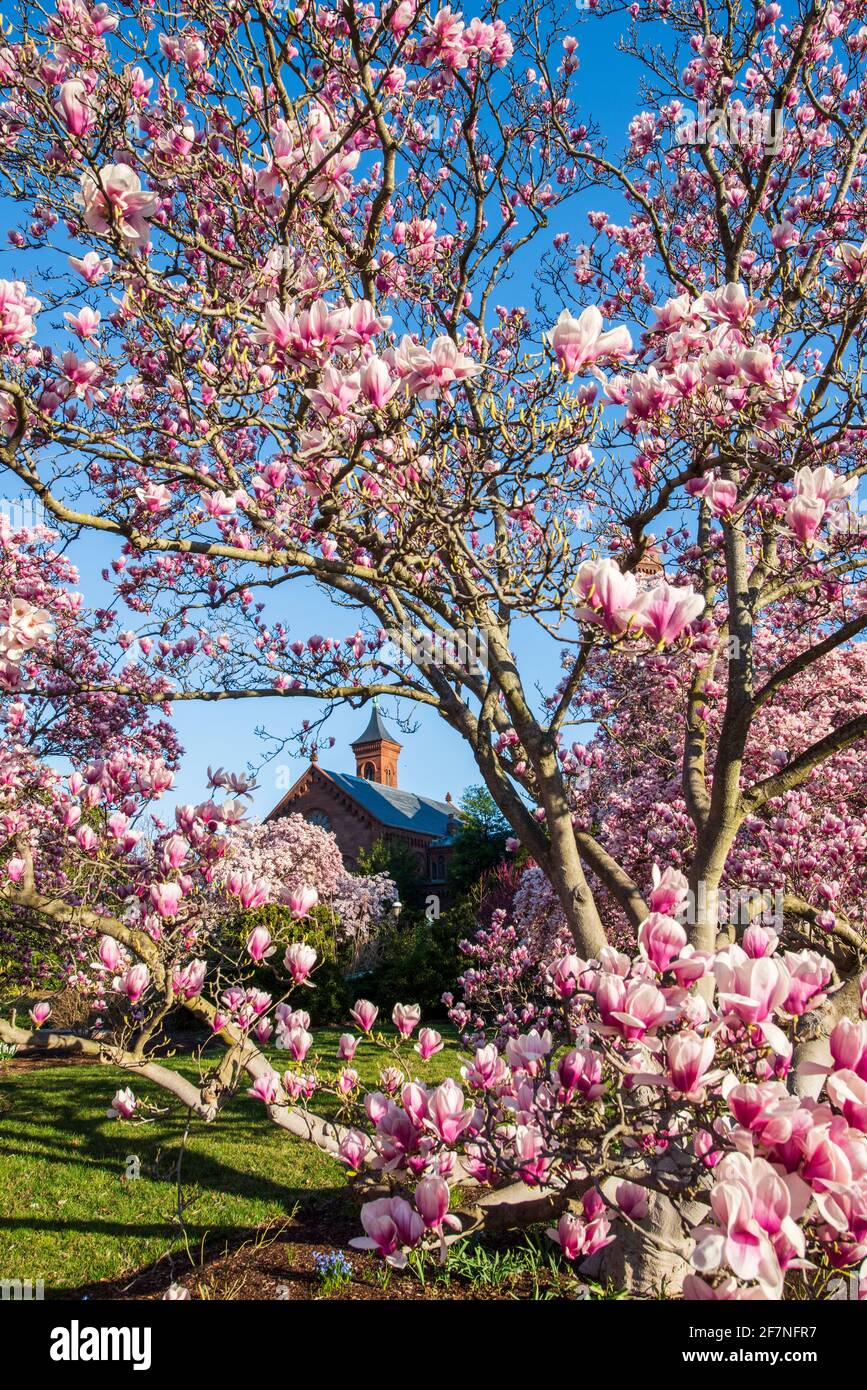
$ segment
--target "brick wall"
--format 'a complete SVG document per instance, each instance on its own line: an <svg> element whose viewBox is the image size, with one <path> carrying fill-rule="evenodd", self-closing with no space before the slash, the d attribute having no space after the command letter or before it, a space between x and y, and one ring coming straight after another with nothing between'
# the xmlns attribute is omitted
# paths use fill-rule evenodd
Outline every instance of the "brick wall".
<svg viewBox="0 0 867 1390"><path fill-rule="evenodd" d="M417 856L420 871L427 883L429 861L428 838L383 825L325 776L315 766L311 766L270 815L269 819L293 813L315 820L315 812L324 812L330 822L329 827L336 837L348 869L356 869L359 851L370 849L379 838L404 842ZM445 904L446 896L442 881L432 881L429 885L431 892L438 894ZM436 850L437 858L444 857L447 868L451 850L446 848Z"/></svg>

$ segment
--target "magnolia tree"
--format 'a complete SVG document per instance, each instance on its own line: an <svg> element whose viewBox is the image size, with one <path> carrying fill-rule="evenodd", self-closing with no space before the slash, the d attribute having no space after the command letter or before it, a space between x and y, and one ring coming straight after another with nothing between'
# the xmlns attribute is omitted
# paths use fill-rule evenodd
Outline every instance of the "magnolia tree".
<svg viewBox="0 0 867 1390"><path fill-rule="evenodd" d="M798 787L781 789L759 814L746 815L737 831L723 871L722 916L733 925L746 924L756 912L795 934L821 941L826 932L826 946L860 947L864 931L864 885L867 862L867 750L861 741L827 757ZM583 713L595 723L596 732L587 746L576 746L569 759L576 785L574 798L587 826L593 825L609 851L637 877L649 877L654 856L687 870L694 850L695 830L682 789L679 757L671 732L686 711L691 675L662 655L640 666L627 657L600 672L600 685L586 693ZM772 776L809 740L832 735L843 717L853 717L867 709L867 646L862 643L845 650L832 651L794 676L771 707L765 705L757 715L744 751L744 770L750 782ZM726 661L705 686L709 764L715 760L722 717ZM756 632L755 661L763 679L781 658L778 637L760 624Z"/></svg>
<svg viewBox="0 0 867 1390"><path fill-rule="evenodd" d="M134 618L122 641L164 700L316 696L326 707L385 695L431 707L471 748L487 788L549 885L568 935L560 1027L483 1046L463 1078L429 1093L393 1069L366 1107L373 1140L330 1131L294 1101L311 1085L273 1072L251 1040L250 999L195 1004L204 1019L218 1015L229 1061L207 1090L160 1077L209 1117L245 1068L277 1121L381 1172L398 1190L364 1209L367 1232L389 1258L444 1226L448 1184L492 1184L476 1220L532 1220L560 1208L563 1254L599 1253L614 1202L620 1225L674 1261L693 1200L712 1182L711 1211L694 1238L702 1294L779 1296L787 1270L856 1262L865 1252L864 1026L856 1020L862 929L853 891L820 892L859 809L855 762L867 719L856 685L867 610L865 535L856 498L865 463L860 391L866 278L863 3L742 6L657 0L641 9L601 3L589 17L644 66L643 107L611 147L580 108L579 41L547 4L489 5L477 16L402 3L285 9L265 3L97 6L66 0L55 12L27 4L0 55L3 193L18 212L9 234L19 265L0 289L2 459L13 487L30 491L56 527L115 545L106 579ZM184 922L222 836L209 809L183 828L202 870L156 856L132 887L137 902L178 921L178 960L167 961L143 922L107 916L98 876L60 883L36 803L12 786L10 906L101 933L127 952L169 1009L174 969L186 970ZM678 807L667 874L618 798L630 769L623 732L677 765ZM781 933L756 923L740 941L720 940L719 886L760 870L761 886L786 889ZM312 635L290 623L289 581L319 585L352 614L348 631ZM830 803L810 868L788 864L791 821L818 786ZM562 658L563 679L547 700L518 654L528 629ZM124 669L74 672L83 697L149 698ZM622 686L625 661L659 694L646 727ZM510 303L510 267L533 264L535 304ZM793 1048L829 1030L795 1096ZM561 230L576 196L588 209L584 238ZM602 721L590 755L569 729L583 719ZM294 956L285 969L303 984L310 961ZM147 1065L135 1039L120 1064Z"/></svg>
<svg viewBox="0 0 867 1390"><path fill-rule="evenodd" d="M123 920L141 925L154 942L161 942L160 919L184 918L184 940L202 951L220 952L225 925L266 904L283 906L286 919L306 919L314 907L321 907L337 943L357 955L390 910L397 891L386 875L349 875L334 835L294 814L267 825L248 820L244 798L253 790L249 777L208 770L215 799L177 808L169 826L156 815L160 798L172 787L181 751L170 722L154 716L166 683L138 666L126 665L124 676L134 694L80 693L80 679L110 680L112 671L96 647L112 624L107 613L91 613L71 586L79 576L55 548L56 536L44 527L14 531L0 520L0 692L3 720L2 830L7 852L3 876L10 885L32 880L34 864L41 889L75 904L126 904ZM31 912L15 892L5 901L0 936L5 983L33 987L57 973L98 1002L104 988L103 972L91 973L84 920L50 911ZM259 961L261 933L254 932L248 955ZM57 763L73 764L72 775L61 773ZM56 935L58 920L72 930Z"/></svg>

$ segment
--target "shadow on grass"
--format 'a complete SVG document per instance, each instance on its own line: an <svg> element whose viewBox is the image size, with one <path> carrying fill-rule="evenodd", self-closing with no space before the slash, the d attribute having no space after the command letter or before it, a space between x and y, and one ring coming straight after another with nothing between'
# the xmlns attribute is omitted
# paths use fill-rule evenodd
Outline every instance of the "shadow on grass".
<svg viewBox="0 0 867 1390"><path fill-rule="evenodd" d="M264 1222L319 1206L342 1207L346 1200L342 1170L319 1152L263 1122L261 1105L242 1095L211 1126L194 1120L183 1160L181 1178L185 1199L183 1229L176 1218L177 1160L188 1116L173 1109L145 1123L110 1120L104 1115L115 1077L108 1069L62 1068L7 1074L0 1082L0 1228L6 1245L47 1281L49 1297L80 1297L71 1281L89 1267L95 1277L123 1278L123 1270L146 1269L164 1260L185 1259L184 1243L198 1256L204 1243L213 1252L251 1238ZM76 1246L93 1248L92 1261L86 1249L73 1261L79 1269L63 1287L52 1281L52 1263L61 1279L59 1248ZM127 1178L130 1157L138 1160L138 1178ZM162 1103L162 1094L149 1091L149 1099ZM110 1260L105 1253L113 1247L119 1253ZM134 1087L144 1097L148 1087Z"/></svg>

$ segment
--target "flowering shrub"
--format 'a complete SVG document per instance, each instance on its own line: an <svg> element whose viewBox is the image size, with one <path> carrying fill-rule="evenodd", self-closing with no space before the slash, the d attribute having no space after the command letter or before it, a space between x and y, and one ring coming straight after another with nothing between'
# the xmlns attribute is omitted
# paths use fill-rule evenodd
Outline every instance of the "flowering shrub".
<svg viewBox="0 0 867 1390"><path fill-rule="evenodd" d="M374 875L352 875L345 869L337 840L331 832L310 823L296 813L268 823L244 822L234 829L223 860L214 903L217 915L232 919L240 906L247 915L266 903L285 902L287 916L304 918L316 907L331 940L332 950L339 949L351 970L375 937L377 928L397 897L396 887L385 873ZM308 885L316 888L316 899L308 904L299 896Z"/></svg>

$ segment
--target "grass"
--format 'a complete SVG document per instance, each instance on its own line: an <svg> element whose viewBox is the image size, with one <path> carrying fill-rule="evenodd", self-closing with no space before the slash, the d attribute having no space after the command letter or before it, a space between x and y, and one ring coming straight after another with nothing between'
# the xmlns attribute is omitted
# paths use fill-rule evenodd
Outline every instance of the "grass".
<svg viewBox="0 0 867 1390"><path fill-rule="evenodd" d="M185 1232L177 1222L177 1161L188 1113L158 1088L105 1066L63 1065L16 1072L0 1070L0 1231L2 1235L2 1278L42 1279L54 1297L103 1279L120 1279L188 1244L195 1254L204 1240L250 1237L256 1227L290 1216L299 1205L339 1197L346 1185L343 1166L264 1121L262 1104L241 1093L212 1126L193 1120L182 1168ZM166 1111L147 1122L110 1120L104 1113L117 1086L131 1084L137 1096ZM446 1030L447 1046L426 1063L405 1048L406 1070L430 1084L457 1072L457 1046ZM364 1085L374 1085L386 1054L363 1042L353 1061ZM339 1030L317 1030L316 1045L328 1062L335 1057ZM199 1072L189 1059L168 1063L193 1079ZM276 1069L286 1066L286 1053L273 1054Z"/></svg>

